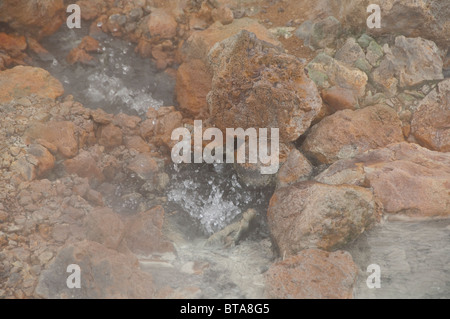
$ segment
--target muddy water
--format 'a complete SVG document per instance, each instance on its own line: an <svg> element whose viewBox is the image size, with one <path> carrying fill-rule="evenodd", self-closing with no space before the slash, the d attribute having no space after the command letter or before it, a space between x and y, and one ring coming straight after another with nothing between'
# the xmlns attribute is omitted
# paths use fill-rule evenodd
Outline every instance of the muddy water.
<svg viewBox="0 0 450 319"><path fill-rule="evenodd" d="M169 168L170 182L167 192L167 219L166 232L175 244L177 253L158 256L140 256L141 267L154 275L155 283L161 287L169 285L181 295L188 293L187 297L210 298L259 298L263 296L263 274L277 257L273 251L264 217L273 189L254 190L238 182L232 166L191 165L185 166L178 165ZM358 240L347 247L360 269L360 274L355 291L355 298L450 298L450 221L433 221L429 222L386 222L362 235ZM94 55L97 61L93 66L71 66L64 60L70 50L77 45L88 30L66 31L57 33L42 43L55 57L50 61L40 61L37 65L46 69L63 83L67 94L71 94L88 108L100 108L112 113L145 114L148 108L173 105L174 79L163 72L158 73L150 61L139 58L130 43L106 36L101 39L102 53ZM257 221L243 240L231 248L211 248L204 245L209 235L238 219L240 214L251 207L258 211ZM369 289L366 284L367 274L366 269L369 264L378 264L381 269L381 289Z"/></svg>

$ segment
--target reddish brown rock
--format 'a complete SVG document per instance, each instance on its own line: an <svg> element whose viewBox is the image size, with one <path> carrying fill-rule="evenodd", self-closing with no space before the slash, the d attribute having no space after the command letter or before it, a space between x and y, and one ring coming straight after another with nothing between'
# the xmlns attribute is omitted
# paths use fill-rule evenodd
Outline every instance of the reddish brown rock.
<svg viewBox="0 0 450 319"><path fill-rule="evenodd" d="M33 94L43 98L49 98L54 99L62 95L64 91L62 84L43 69L26 66L17 66L11 69L0 72L0 102L7 102L11 100L27 96Z"/></svg>
<svg viewBox="0 0 450 319"><path fill-rule="evenodd" d="M379 217L379 208L371 191L361 187L346 185L333 186L314 182L301 182L288 187L278 189L271 198L267 215L269 227L273 238L279 249L280 255L294 255L306 248L318 248L331 251L339 248L355 239L366 229L375 224Z"/></svg>
<svg viewBox="0 0 450 319"><path fill-rule="evenodd" d="M81 63L87 65L91 64L94 59L94 58L85 51L77 47L71 50L66 59L69 64Z"/></svg>
<svg viewBox="0 0 450 319"><path fill-rule="evenodd" d="M123 136L122 132L120 128L112 124L108 124L108 125L102 127L99 131L98 143L108 148L113 148L122 145L123 140Z"/></svg>
<svg viewBox="0 0 450 319"><path fill-rule="evenodd" d="M208 112L207 100L206 99L207 95L211 89L212 77L204 63L199 60L194 60L184 63L179 67L177 72L176 91L177 100L180 108L188 114L198 118L203 118L207 116Z"/></svg>
<svg viewBox="0 0 450 319"><path fill-rule="evenodd" d="M385 148L366 152L352 159L342 160L335 163L317 177L317 181L329 184L351 184L372 188L375 196L383 205L385 213L420 218L450 215L450 154L431 151L416 144L404 142L390 145Z"/></svg>
<svg viewBox="0 0 450 319"><path fill-rule="evenodd" d="M207 98L212 124L225 132L227 128L279 128L280 142L291 142L297 140L309 127L323 105L315 84L305 75L303 62L294 56L285 54L283 50L268 43L258 40L255 35L247 31L242 31L236 35L215 45L209 55L211 67L214 71L211 91Z"/></svg>
<svg viewBox="0 0 450 319"><path fill-rule="evenodd" d="M3 50L7 52L17 52L24 51L27 47L27 43L24 36L9 35L3 32L0 32L0 50Z"/></svg>
<svg viewBox="0 0 450 319"><path fill-rule="evenodd" d="M392 109L386 106L377 105L367 107L356 111L344 110L327 117L313 127L302 146L305 155L309 156L321 163L329 164L341 159L349 158L368 150L383 147L392 143L404 141L402 130L402 125L396 112Z"/></svg>
<svg viewBox="0 0 450 319"><path fill-rule="evenodd" d="M78 150L78 144L75 135L75 126L72 122L63 121L59 122L49 122L45 124L39 123L33 125L26 133L27 139L36 140L42 139L48 143L53 144L61 155L67 158L72 158L77 154Z"/></svg>
<svg viewBox="0 0 450 319"><path fill-rule="evenodd" d="M171 140L171 135L174 129L182 126L182 115L179 111L175 111L175 107L172 106L168 107L160 107L157 112L151 108L147 114L148 119L141 124L141 136L145 139L150 139L157 144L164 144L170 147L174 145L174 141Z"/></svg>
<svg viewBox="0 0 450 319"><path fill-rule="evenodd" d="M158 171L158 165L155 159L149 154L145 153L146 154L139 154L131 161L127 167L130 170L137 174L141 179L146 180L151 180Z"/></svg>
<svg viewBox="0 0 450 319"><path fill-rule="evenodd" d="M143 212L136 216L130 223L127 231L124 240L128 248L135 254L148 255L155 253L173 252L174 248L172 243L163 238L162 229L164 221L164 210L161 206L157 206L148 211Z"/></svg>
<svg viewBox="0 0 450 319"><path fill-rule="evenodd" d="M147 153L151 151L149 144L144 141L140 136L125 136L124 139L124 145L129 149L133 149L141 153Z"/></svg>
<svg viewBox="0 0 450 319"><path fill-rule="evenodd" d="M177 23L173 15L164 9L154 9L150 15L148 23L148 29L152 37L168 38L172 38L176 36L177 32Z"/></svg>
<svg viewBox="0 0 450 319"><path fill-rule="evenodd" d="M450 152L450 79L448 79L439 83L437 88L430 93L423 99L413 115L413 118L411 124L411 129L414 136L421 145L433 150L444 152Z"/></svg>
<svg viewBox="0 0 450 319"><path fill-rule="evenodd" d="M22 33L32 34L34 36L39 39L46 36L50 35L59 29L59 28L65 20L65 8L63 0L50 0L46 1L34 0L4 0L0 5L0 22L5 22L12 28Z"/></svg>
<svg viewBox="0 0 450 319"><path fill-rule="evenodd" d="M132 116L122 113L120 113L116 115L115 114L113 124L121 128L122 130L125 135L132 135L139 134L139 131L138 126L141 121L141 118L137 116Z"/></svg>
<svg viewBox="0 0 450 319"><path fill-rule="evenodd" d="M114 119L114 115L106 113L106 112L101 109L91 110L90 114L94 122L104 125L110 124L113 120Z"/></svg>
<svg viewBox="0 0 450 319"><path fill-rule="evenodd" d="M308 180L311 175L313 171L313 167L300 151L294 148L289 154L285 162L278 172L277 179L277 187L279 188L291 185L296 183L302 181Z"/></svg>
<svg viewBox="0 0 450 319"><path fill-rule="evenodd" d="M322 96L323 100L330 106L333 111L337 111L341 110L348 109L354 110L358 102L357 98L352 90L347 89L335 86L331 88L322 90Z"/></svg>
<svg viewBox="0 0 450 319"><path fill-rule="evenodd" d="M155 295L155 291L151 275L140 271L137 259L110 249L98 243L90 241L83 241L73 244L69 244L63 247L58 253L56 257L46 269L40 275L38 284L35 291L36 296L43 298L50 299L58 298L65 299L72 298L77 299L106 298L104 299L141 298L151 298ZM68 265L77 264L81 270L81 289L69 289L66 284L68 275L67 270Z"/></svg>
<svg viewBox="0 0 450 319"><path fill-rule="evenodd" d="M101 244L110 249L117 250L122 241L125 229L125 226L119 216L109 208L98 208L91 211L85 221L86 233L87 239Z"/></svg>
<svg viewBox="0 0 450 319"><path fill-rule="evenodd" d="M221 6L223 7L216 8L212 10L211 14L212 18L215 22L218 21L223 25L227 25L233 22L234 18L234 17L233 13L231 9L225 6Z"/></svg>
<svg viewBox="0 0 450 319"><path fill-rule="evenodd" d="M78 47L83 50L87 52L93 53L98 52L101 50L100 47L100 45L98 41L90 36L84 36L79 46Z"/></svg>
<svg viewBox="0 0 450 319"><path fill-rule="evenodd" d="M267 298L290 299L349 299L353 297L353 288L356 282L358 269L349 253L344 251L328 252L315 249L308 249L301 252L297 255L280 262L273 264L265 275L266 283L265 293Z"/></svg>
<svg viewBox="0 0 450 319"><path fill-rule="evenodd" d="M64 161L64 166L67 173L72 174L76 174L81 177L86 177L90 179L90 180L95 179L98 181L103 181L104 177L101 171L97 165L97 160L89 152L82 150L77 156L71 159Z"/></svg>

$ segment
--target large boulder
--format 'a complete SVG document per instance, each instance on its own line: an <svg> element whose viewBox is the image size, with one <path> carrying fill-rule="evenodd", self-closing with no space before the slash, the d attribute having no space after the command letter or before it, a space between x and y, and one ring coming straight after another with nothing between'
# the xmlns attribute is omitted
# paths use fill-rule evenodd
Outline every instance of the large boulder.
<svg viewBox="0 0 450 319"><path fill-rule="evenodd" d="M95 242L87 241L83 241L73 244L68 244L62 248L48 268L41 273L35 294L40 297L50 299L73 299L96 299L100 298L108 299L112 298L116 299L135 298L152 298L155 293L152 278L149 274L142 272L139 268L138 260L127 255L121 254L102 245ZM73 264L79 266L81 271L81 288L77 289L68 289L66 282L70 275L67 271L67 267Z"/></svg>
<svg viewBox="0 0 450 319"><path fill-rule="evenodd" d="M332 115L327 117L312 128L302 146L305 155L309 156L318 162L328 164L332 163L340 159L350 158L354 156L370 149L380 148L392 143L404 141L400 120L396 112L388 106L377 105L367 107L356 111L348 110L339 111Z"/></svg>
<svg viewBox="0 0 450 319"><path fill-rule="evenodd" d="M450 215L450 184L450 153L442 153L431 151L416 144L404 142L390 145L385 148L366 152L351 159L342 160L335 163L315 178L317 181L334 185L349 184L373 188L374 196L383 204L385 213L420 218Z"/></svg>
<svg viewBox="0 0 450 319"><path fill-rule="evenodd" d="M433 150L444 152L450 152L450 79L448 79L439 83L436 89L429 93L420 103L413 115L411 126L412 133L416 139L421 145Z"/></svg>
<svg viewBox="0 0 450 319"><path fill-rule="evenodd" d="M16 66L14 68L0 72L0 103L7 102L11 100L35 94L39 97L55 99L57 97L61 96L64 92L62 84L45 70L38 68L26 66Z"/></svg>
<svg viewBox="0 0 450 319"><path fill-rule="evenodd" d="M209 58L214 74L211 91L208 95L208 102L212 123L225 132L226 128L279 128L281 142L293 142L307 130L323 105L315 84L305 75L303 62L291 55L285 54L281 48L259 40L254 34L247 31L242 31L236 35L215 45L210 51Z"/></svg>
<svg viewBox="0 0 450 319"><path fill-rule="evenodd" d="M372 192L362 187L346 185L333 186L314 182L302 182L284 188L278 189L271 198L267 215L270 231L281 255L294 255L304 249L309 248L318 248L331 251L339 248L355 239L366 229L374 225L379 216L379 208L374 199Z"/></svg>
<svg viewBox="0 0 450 319"><path fill-rule="evenodd" d="M48 0L44 1L36 0L4 0L0 2L0 22L6 23L12 28L20 32L32 35L39 38L49 35L57 31L66 19L64 1L62 0Z"/></svg>
<svg viewBox="0 0 450 319"><path fill-rule="evenodd" d="M358 272L358 269L349 253L344 251L328 252L315 249L307 249L294 256L273 264L265 274L265 293L267 298L292 299L349 299L353 297L353 288L355 284Z"/></svg>

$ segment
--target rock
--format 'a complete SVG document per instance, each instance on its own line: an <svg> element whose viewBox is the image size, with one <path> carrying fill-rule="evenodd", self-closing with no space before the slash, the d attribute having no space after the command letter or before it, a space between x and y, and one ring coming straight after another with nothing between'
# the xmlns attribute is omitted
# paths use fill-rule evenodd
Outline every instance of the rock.
<svg viewBox="0 0 450 319"><path fill-rule="evenodd" d="M214 21L214 22L219 21L222 25L227 25L233 22L234 18L233 12L232 11L229 7L223 6L222 7L216 8L212 10L211 14Z"/></svg>
<svg viewBox="0 0 450 319"><path fill-rule="evenodd" d="M316 161L322 163L329 164L341 159L350 158L371 149L380 148L392 143L404 141L401 122L398 117L397 113L389 107L381 105L367 107L356 111L344 110L327 117L313 127L302 145L302 149L305 155L312 158Z"/></svg>
<svg viewBox="0 0 450 319"><path fill-rule="evenodd" d="M124 139L124 144L128 149L132 150L132 149L137 151L141 153L147 153L151 151L149 144L148 144L139 136L125 136Z"/></svg>
<svg viewBox="0 0 450 319"><path fill-rule="evenodd" d="M387 52L384 58L380 63L378 68L375 69L372 74L372 80L374 85L379 88L384 92L393 97L397 92L398 85L399 81L396 77L396 67L395 58L392 53L388 46L385 46Z"/></svg>
<svg viewBox="0 0 450 319"><path fill-rule="evenodd" d="M255 34L258 39L268 42L276 46L280 45L280 42L274 38L268 30L262 25L256 21L248 18L235 19L232 23L225 26L218 22L211 25L208 29L201 31L196 31L187 39L182 48L183 60L186 61L193 59L198 59L202 61L208 66L208 53L215 44L235 35L241 31L246 30Z"/></svg>
<svg viewBox="0 0 450 319"><path fill-rule="evenodd" d="M28 96L35 93L38 97L55 99L63 94L64 90L62 84L45 70L38 68L26 66L16 66L14 68L0 72L0 103L7 102L19 98Z"/></svg>
<svg viewBox="0 0 450 319"><path fill-rule="evenodd" d="M342 31L341 23L335 18L330 16L324 19L314 22L307 20L298 28L296 32L296 36L303 40L305 45L309 46L312 50L323 48L332 47L336 47L336 41Z"/></svg>
<svg viewBox="0 0 450 319"><path fill-rule="evenodd" d="M450 15L450 7L447 2L439 0L420 1L398 0L389 0L380 2L382 14L381 25L381 29L373 29L369 30L371 34L377 35L388 34L402 34L409 37L422 37L433 41L444 47L450 46L450 39L447 34L450 34L450 23L448 19ZM361 18L366 19L367 15Z"/></svg>
<svg viewBox="0 0 450 319"><path fill-rule="evenodd" d="M355 62L361 59L365 59L365 54L363 50L354 38L348 38L344 45L338 50L337 51L334 58L349 65L350 66L354 66Z"/></svg>
<svg viewBox="0 0 450 319"><path fill-rule="evenodd" d="M149 154L145 153L146 154L139 154L128 164L127 168L133 172L138 175L139 178L146 181L148 180L152 180L155 175L158 171L158 165L155 159Z"/></svg>
<svg viewBox="0 0 450 319"><path fill-rule="evenodd" d="M123 136L122 132L120 128L112 124L107 124L109 125L104 126L99 130L98 143L108 148L113 148L122 145L123 140Z"/></svg>
<svg viewBox="0 0 450 319"><path fill-rule="evenodd" d="M79 46L78 46L80 49L90 53L96 53L101 51L100 45L98 41L92 37L90 36L84 36L82 40Z"/></svg>
<svg viewBox="0 0 450 319"><path fill-rule="evenodd" d="M45 176L48 172L52 170L55 164L55 159L51 153L44 147L38 144L31 144L27 149L27 155L19 159L12 164L11 169L16 172L20 174L26 181L31 181L39 177Z"/></svg>
<svg viewBox="0 0 450 319"><path fill-rule="evenodd" d="M25 50L27 48L27 44L26 40L24 36L10 35L3 32L0 32L0 50L2 50L13 55L20 52Z"/></svg>
<svg viewBox="0 0 450 319"><path fill-rule="evenodd" d="M79 154L75 157L71 159L64 161L64 167L67 173L71 174L75 174L81 177L86 177L92 180L103 181L104 177L101 171L97 165L97 161L95 157L91 155L88 151L81 150Z"/></svg>
<svg viewBox="0 0 450 319"><path fill-rule="evenodd" d="M95 110L91 110L90 114L94 122L100 124L105 125L109 124L113 121L114 117L114 115L106 113L106 112L101 109L97 109Z"/></svg>
<svg viewBox="0 0 450 319"><path fill-rule="evenodd" d="M78 150L78 144L75 135L75 125L71 122L66 121L56 122L52 121L45 124L39 123L33 124L27 132L26 131L27 140L42 140L48 143L53 144L61 155L67 158L72 158L77 154Z"/></svg>
<svg viewBox="0 0 450 319"><path fill-rule="evenodd" d="M273 264L265 275L265 294L266 298L291 299L349 299L353 297L353 288L356 282L358 273L358 269L351 256L348 252L342 251L330 252L314 249L307 249L294 256Z"/></svg>
<svg viewBox="0 0 450 319"><path fill-rule="evenodd" d="M155 293L151 275L143 272L139 269L137 259L119 253L95 242L87 241L83 241L73 244L69 244L63 247L58 253L56 257L46 270L42 271L35 292L38 297L49 299L94 299L101 298L108 299L137 298L152 298ZM66 284L68 278L67 267L72 264L79 265L81 272L81 289L69 289Z"/></svg>
<svg viewBox="0 0 450 319"><path fill-rule="evenodd" d="M395 59L394 63L400 87L410 87L420 84L425 81L436 80L440 80L444 79L442 71L443 66L443 62L436 44L431 41L420 38L407 38L403 36L398 36L395 40L395 45L392 49Z"/></svg>
<svg viewBox="0 0 450 319"><path fill-rule="evenodd" d="M414 144L404 142L390 145L385 148L369 151L354 158L339 161L330 166L327 170L316 177L317 181L324 183L336 185L343 184L350 184L371 187L376 197L383 205L386 213L420 218L438 216L450 216L450 202L448 181L450 180L450 154L431 151Z"/></svg>
<svg viewBox="0 0 450 319"><path fill-rule="evenodd" d="M308 75L320 88L328 88L332 86L339 86L354 91L357 96L361 97L365 95L365 90L368 79L367 75L362 71L358 69L350 67L343 63L334 59L324 53L320 53L307 65Z"/></svg>
<svg viewBox="0 0 450 319"><path fill-rule="evenodd" d="M193 59L186 63L181 64L177 71L176 92L177 101L178 101L180 109L196 118L203 118L207 116L208 112L207 100L206 99L207 95L211 89L212 76L210 74L205 64L199 60Z"/></svg>
<svg viewBox="0 0 450 319"><path fill-rule="evenodd" d="M63 0L52 0L43 2L38 0L3 0L0 4L0 22L6 23L12 28L22 33L30 34L39 39L45 36L51 35L53 33L58 30L65 20L65 8Z"/></svg>
<svg viewBox="0 0 450 319"><path fill-rule="evenodd" d="M371 65L371 66L376 67L379 65L379 60L384 56L384 52L382 47L375 41L373 40L374 41L370 41L369 45L367 48L366 58L367 60Z"/></svg>
<svg viewBox="0 0 450 319"><path fill-rule="evenodd" d="M68 63L72 65L76 63L79 63L87 65L93 65L94 58L85 51L77 47L77 48L72 49L69 53L66 59Z"/></svg>
<svg viewBox="0 0 450 319"><path fill-rule="evenodd" d="M439 83L437 88L427 95L420 103L413 115L411 126L412 133L416 139L421 145L433 150L444 152L450 152L450 79L448 79Z"/></svg>
<svg viewBox="0 0 450 319"><path fill-rule="evenodd" d="M341 110L347 109L354 110L358 104L358 100L355 95L354 91L340 87L335 86L328 89L324 89L322 92L323 101L327 103L330 108L335 112Z"/></svg>
<svg viewBox="0 0 450 319"><path fill-rule="evenodd" d="M168 12L164 9L154 9L150 15L148 23L148 29L152 37L168 38L172 38L176 36L177 32L177 23L174 17Z"/></svg>
<svg viewBox="0 0 450 319"><path fill-rule="evenodd" d="M116 213L109 208L97 208L88 214L85 222L86 236L87 239L101 244L110 249L117 250L119 247L123 239L125 228L124 224Z"/></svg>
<svg viewBox="0 0 450 319"><path fill-rule="evenodd" d="M141 135L145 140L150 138L157 144L163 144L169 147L169 148L176 144L176 142L171 140L171 135L174 129L182 126L182 120L183 118L181 113L174 110L176 109L172 106L168 107L162 107L158 109L158 111L154 112L151 109L147 115L148 119L141 124Z"/></svg>
<svg viewBox="0 0 450 319"><path fill-rule="evenodd" d="M314 182L301 182L290 186L278 189L271 198L267 215L268 223L272 237L277 245L281 256L288 255L294 255L304 249L311 248L318 248L331 251L351 242L367 229L374 225L379 217L379 208L371 191L362 187L346 185L333 186Z"/></svg>
<svg viewBox="0 0 450 319"><path fill-rule="evenodd" d="M153 253L159 253L174 252L173 244L165 239L162 233L162 229L164 221L164 210L162 206L156 206L150 210L139 214L131 220L124 238L124 241L129 249L134 253L147 256Z"/></svg>
<svg viewBox="0 0 450 319"><path fill-rule="evenodd" d="M312 174L313 170L312 166L309 162L303 155L301 152L294 148L289 154L286 161L280 169L277 176L277 188L285 187L296 183L302 181L307 181Z"/></svg>
<svg viewBox="0 0 450 319"><path fill-rule="evenodd" d="M211 67L214 71L212 89L207 98L212 122L225 133L226 128L279 128L280 142L286 142L294 141L306 131L321 108L322 104L315 85L307 77L304 72L304 64L296 57L283 53L282 49L261 41L253 34L247 31L242 31L236 35L217 44L211 51L209 57Z"/></svg>

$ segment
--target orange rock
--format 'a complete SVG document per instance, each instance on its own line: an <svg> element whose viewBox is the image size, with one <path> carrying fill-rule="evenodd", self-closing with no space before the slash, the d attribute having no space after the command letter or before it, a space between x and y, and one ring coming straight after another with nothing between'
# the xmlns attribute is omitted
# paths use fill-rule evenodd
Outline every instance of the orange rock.
<svg viewBox="0 0 450 319"><path fill-rule="evenodd" d="M313 167L300 151L294 148L289 154L286 161L280 169L277 176L277 187L279 188L294 184L294 183L307 180L311 175L313 171Z"/></svg>
<svg viewBox="0 0 450 319"><path fill-rule="evenodd" d="M85 51L84 50L77 47L77 48L72 49L69 53L66 59L69 64L74 64L78 62L84 64L88 65L91 64L94 59L94 58Z"/></svg>
<svg viewBox="0 0 450 319"><path fill-rule="evenodd" d="M168 38L172 38L176 36L177 32L177 23L173 15L164 9L154 9L150 15L148 23L148 29L152 37Z"/></svg>
<svg viewBox="0 0 450 319"><path fill-rule="evenodd" d="M0 12L0 22L8 23L9 26L14 29L21 32L34 35L38 39L56 32L66 19L64 1L60 0L43 1L37 0L3 0Z"/></svg>
<svg viewBox="0 0 450 319"><path fill-rule="evenodd" d="M98 41L90 36L84 36L79 46L78 47L83 50L87 52L99 52L100 50L100 46Z"/></svg>
<svg viewBox="0 0 450 319"><path fill-rule="evenodd" d="M188 114L198 118L205 118L208 114L208 108L206 99L207 95L211 89L212 78L205 64L199 60L194 60L184 63L179 67L177 72L176 91L177 100L180 108Z"/></svg>
<svg viewBox="0 0 450 319"><path fill-rule="evenodd" d="M44 147L38 144L31 144L27 149L27 156L21 158L12 164L11 169L21 175L24 180L31 181L39 177L42 177L50 171L52 170L55 164L55 159L51 153Z"/></svg>
<svg viewBox="0 0 450 319"><path fill-rule="evenodd" d="M141 179L146 180L152 180L155 175L158 171L158 165L155 159L148 153L143 153L145 154L140 154L135 157L129 164L127 168L137 174Z"/></svg>
<svg viewBox="0 0 450 319"><path fill-rule="evenodd" d="M110 124L100 128L99 132L98 143L108 148L113 148L122 145L123 137L123 136L122 132L120 128L112 124Z"/></svg>
<svg viewBox="0 0 450 319"><path fill-rule="evenodd" d="M172 243L165 239L162 233L162 228L164 221L164 210L162 206L156 206L150 210L139 214L135 217L132 220L125 235L124 240L127 246L133 253L138 254L148 255L152 253L157 253L174 252L174 247Z"/></svg>
<svg viewBox="0 0 450 319"><path fill-rule="evenodd" d="M14 68L0 72L0 102L7 102L11 100L35 94L40 97L54 99L62 95L64 91L62 84L56 79L50 75L50 73L42 69L26 66L16 66Z"/></svg>
<svg viewBox="0 0 450 319"><path fill-rule="evenodd" d="M231 9L225 6L224 6L217 8L213 9L211 13L212 17L215 22L218 21L224 25L227 25L233 22L234 18L234 17L233 13Z"/></svg>
<svg viewBox="0 0 450 319"><path fill-rule="evenodd" d="M315 249L308 249L301 252L297 255L280 262L273 264L265 275L266 283L265 293L267 298L292 299L351 299L353 296L353 288L356 282L358 272L358 268L349 253L344 251L337 251L331 253Z"/></svg>
<svg viewBox="0 0 450 319"><path fill-rule="evenodd" d="M359 237L361 233L375 224L379 219L381 210L371 191L365 188L351 185L330 185L309 181L294 184L290 186L278 189L271 198L267 215L268 224L273 238L277 245L280 255L294 255L304 249L311 248L318 248L330 251L337 249Z"/></svg>
<svg viewBox="0 0 450 319"><path fill-rule="evenodd" d="M340 111L327 117L311 128L310 132L303 144L302 149L305 155L309 156L321 163L330 164L340 159L349 158L371 149L380 148L392 143L400 142L404 141L401 122L398 117L397 113L391 108L386 106L377 105L367 107L356 111L346 110Z"/></svg>
<svg viewBox="0 0 450 319"><path fill-rule="evenodd" d="M376 197L383 205L385 212L394 216L408 216L414 218L421 218L441 216L450 216L450 208L449 184L450 176L450 154L431 151L416 144L404 142L390 145L385 148L369 151L354 158L337 161L326 170L316 177L317 182L331 184L351 184L366 187L371 187Z"/></svg>
<svg viewBox="0 0 450 319"><path fill-rule="evenodd" d="M76 174L81 177L86 177L90 179L95 179L99 181L103 181L104 177L101 171L98 167L95 159L89 152L82 150L77 156L71 159L64 161L64 166L66 170L69 174Z"/></svg>
<svg viewBox="0 0 450 319"><path fill-rule="evenodd" d="M7 33L0 32L0 50L3 50L7 52L17 52L24 51L27 47L27 43L24 36L19 36L11 35L5 34Z"/></svg>
<svg viewBox="0 0 450 319"><path fill-rule="evenodd" d="M96 208L89 214L85 223L86 227L86 234L88 239L95 242L99 243L110 249L117 250L122 240L125 227L123 223L118 214L113 211L109 208Z"/></svg>
<svg viewBox="0 0 450 319"><path fill-rule="evenodd" d="M61 122L49 122L45 124L38 123L30 127L26 134L27 139L36 140L41 139L53 145L57 148L59 153L63 156L67 158L72 158L77 154L78 150L78 143L75 137L75 125L71 122L63 121Z"/></svg>
<svg viewBox="0 0 450 319"><path fill-rule="evenodd" d="M418 142L429 149L444 152L450 152L450 79L448 79L439 83L437 88L427 95L420 103L413 115L411 126L412 133Z"/></svg>
<svg viewBox="0 0 450 319"><path fill-rule="evenodd" d="M141 153L146 153L151 151L149 144L148 144L139 136L125 136L124 138L124 142L125 146L129 149L133 149Z"/></svg>

